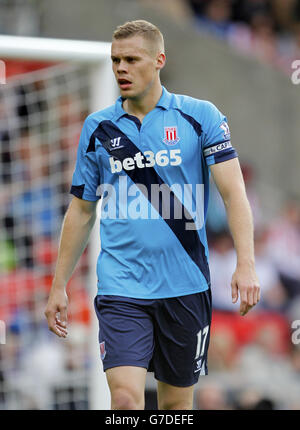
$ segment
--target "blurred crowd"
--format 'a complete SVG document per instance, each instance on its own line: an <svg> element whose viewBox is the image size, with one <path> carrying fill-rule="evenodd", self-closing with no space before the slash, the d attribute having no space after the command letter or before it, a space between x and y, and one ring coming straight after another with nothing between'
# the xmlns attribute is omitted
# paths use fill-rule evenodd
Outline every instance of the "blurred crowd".
<svg viewBox="0 0 300 430"><path fill-rule="evenodd" d="M91 306L87 280L89 275L88 250L84 253L68 286L69 306L68 318L70 329L70 334L67 342L62 342L49 332L44 313L51 285L57 255L59 235L63 217L70 200L69 190L82 123L87 114L86 108L88 100L84 70L51 65L51 69L30 74L31 78L12 81L1 88L0 97L0 184L0 319L6 323L6 345L0 345L0 409L88 409L88 389L90 312ZM32 69L38 69L42 66L36 63L16 62L7 62L7 72L12 75Z"/></svg>
<svg viewBox="0 0 300 430"><path fill-rule="evenodd" d="M268 63L289 75L291 74L291 65L293 61L300 58L300 0L187 0L193 11L196 25L199 30L207 32L227 42L240 53L253 57L262 62Z"/></svg>
<svg viewBox="0 0 300 430"><path fill-rule="evenodd" d="M166 0L159 2L152 0L139 0L152 8L159 9L177 21L178 25L183 22L187 25L194 24L195 28L203 35L208 34L227 43L240 54L268 64L290 77L292 69L292 62L300 58L300 0Z"/></svg>
<svg viewBox="0 0 300 430"><path fill-rule="evenodd" d="M213 303L213 317L208 361L209 367L209 376L199 381L195 407L201 409L300 409L300 334L293 337L294 327L300 327L300 201L298 197L289 196L277 214L267 222L263 221L261 200L255 191L253 168L247 164L241 163L249 200L253 211L255 230L255 247L256 269L261 287L261 300L245 317L238 316L239 303L233 304L231 298L231 278L236 266L236 257L231 236L229 232L224 205L213 183L208 213L207 226L210 247L210 263Z"/></svg>

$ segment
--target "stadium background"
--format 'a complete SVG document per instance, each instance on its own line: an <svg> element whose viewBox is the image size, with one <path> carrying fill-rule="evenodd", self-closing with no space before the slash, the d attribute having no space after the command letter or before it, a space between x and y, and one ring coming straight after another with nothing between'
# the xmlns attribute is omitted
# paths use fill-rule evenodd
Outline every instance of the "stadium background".
<svg viewBox="0 0 300 430"><path fill-rule="evenodd" d="M209 375L198 382L196 390L194 409L300 409L300 347L292 336L292 322L300 320L300 248L299 135L300 87L291 82L292 62L300 57L300 2L296 0L165 0L161 2L146 0L53 0L49 2L41 0L0 0L0 34L102 41L110 41L113 29L123 21L141 18L155 22L165 35L167 64L161 75L163 84L171 91L213 101L226 115L231 129L233 143L238 150L255 222L256 263L262 290L262 301L245 317L240 317L230 298L230 278L234 267L235 257L222 203L216 190L212 187L207 225L211 249L211 268L214 311L209 354ZM91 322L94 317L90 295L94 287L89 285L89 247L85 252L68 286L70 337L66 340L57 339L47 329L44 311L53 273L62 218L70 199L68 192L76 154L78 139L83 120L89 111L86 71L83 67L3 59L7 67L7 84L0 86L0 318L6 325L6 343L0 345L0 409L90 409L90 372L94 361L101 358L91 356L89 344L98 340L91 337ZM146 408L155 408L155 383L150 374L147 380Z"/></svg>

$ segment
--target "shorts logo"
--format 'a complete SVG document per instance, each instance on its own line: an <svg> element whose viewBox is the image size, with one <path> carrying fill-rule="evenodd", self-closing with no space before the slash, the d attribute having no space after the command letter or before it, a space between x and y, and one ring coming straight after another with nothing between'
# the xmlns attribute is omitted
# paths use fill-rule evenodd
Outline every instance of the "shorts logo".
<svg viewBox="0 0 300 430"><path fill-rule="evenodd" d="M105 345L105 341L104 341L100 343L100 352L101 360L103 361L106 355Z"/></svg>
<svg viewBox="0 0 300 430"><path fill-rule="evenodd" d="M205 375L205 361L204 361L201 359L200 359L196 361L196 370L195 368L194 373L200 372L200 375Z"/></svg>
<svg viewBox="0 0 300 430"><path fill-rule="evenodd" d="M202 365L202 359L200 359L196 361L196 368L194 372L195 373L199 371L201 371Z"/></svg>
<svg viewBox="0 0 300 430"><path fill-rule="evenodd" d="M163 140L164 143L168 145L173 145L177 144L180 139L177 135L177 126L174 126L170 127L164 127L164 132L165 136Z"/></svg>

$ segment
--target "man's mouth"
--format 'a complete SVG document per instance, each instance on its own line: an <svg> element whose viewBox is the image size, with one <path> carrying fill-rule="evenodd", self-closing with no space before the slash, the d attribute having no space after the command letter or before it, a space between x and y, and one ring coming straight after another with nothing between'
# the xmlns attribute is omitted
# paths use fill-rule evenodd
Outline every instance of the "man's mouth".
<svg viewBox="0 0 300 430"><path fill-rule="evenodd" d="M130 87L132 84L133 83L128 80L124 78L119 78L118 81L119 87L123 90L130 88Z"/></svg>

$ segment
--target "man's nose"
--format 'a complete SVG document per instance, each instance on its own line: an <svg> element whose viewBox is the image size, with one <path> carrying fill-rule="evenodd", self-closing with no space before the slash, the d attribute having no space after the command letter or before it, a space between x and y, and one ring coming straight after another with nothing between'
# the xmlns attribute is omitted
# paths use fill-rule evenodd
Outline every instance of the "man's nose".
<svg viewBox="0 0 300 430"><path fill-rule="evenodd" d="M128 68L126 62L122 60L121 60L118 65L117 68L117 72L120 73L128 72Z"/></svg>

